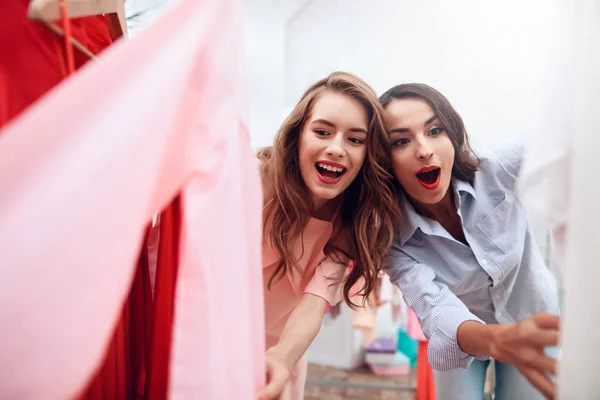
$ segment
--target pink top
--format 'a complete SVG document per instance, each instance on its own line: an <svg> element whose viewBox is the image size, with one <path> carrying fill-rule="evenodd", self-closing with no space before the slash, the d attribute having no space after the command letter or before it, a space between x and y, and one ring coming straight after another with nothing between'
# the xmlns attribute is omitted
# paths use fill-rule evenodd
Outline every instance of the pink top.
<svg viewBox="0 0 600 400"><path fill-rule="evenodd" d="M304 293L311 293L324 299L332 306L338 304L343 298L343 284L336 284L329 277L336 279L342 277L347 267L335 262L324 254L323 249L330 238L333 230L333 224L327 221L311 218L304 230L302 237L296 241L293 251L294 256L299 259L299 266L302 272L288 270L285 277L278 281L274 281L270 290L267 288L270 277L277 267L280 260L280 254L269 246L263 246L263 285L265 304L265 328L268 348L276 344L291 313L298 303Z"/></svg>

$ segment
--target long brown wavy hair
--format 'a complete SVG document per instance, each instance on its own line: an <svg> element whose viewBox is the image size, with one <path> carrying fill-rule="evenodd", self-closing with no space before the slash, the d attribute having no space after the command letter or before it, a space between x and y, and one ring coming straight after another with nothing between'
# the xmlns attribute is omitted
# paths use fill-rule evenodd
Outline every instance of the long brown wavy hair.
<svg viewBox="0 0 600 400"><path fill-rule="evenodd" d="M307 187L302 178L299 166L299 143L300 135L316 101L326 92L340 93L358 101L367 112L369 123L366 145L367 149L364 162L357 176L342 195L338 227L325 247L325 254L337 262L346 263L352 259L355 264L343 283L344 300L352 307L350 290L360 279L362 284L358 293L366 298L373 291L383 259L390 247L401 222L401 218L393 186L394 177L390 174L390 143L385 124L383 109L373 89L359 78L349 73L336 72L315 83L307 90L280 128L272 146L259 150L258 157L261 162L263 178L273 186L274 198L263 213L264 240L281 254L281 260L268 283L269 290L275 279L281 279L292 267L291 273L298 273L299 266L290 249L295 240L301 236L313 212L313 204Z"/></svg>
<svg viewBox="0 0 600 400"><path fill-rule="evenodd" d="M380 102L385 109L393 99L413 98L418 98L423 100L430 106L432 110L446 130L454 148L455 154L452 176L461 180L473 183L474 177L479 165L480 161L474 153L470 145L468 135L463 120L445 96L435 89L425 84L417 83L408 83L395 86L387 91L380 97Z"/></svg>

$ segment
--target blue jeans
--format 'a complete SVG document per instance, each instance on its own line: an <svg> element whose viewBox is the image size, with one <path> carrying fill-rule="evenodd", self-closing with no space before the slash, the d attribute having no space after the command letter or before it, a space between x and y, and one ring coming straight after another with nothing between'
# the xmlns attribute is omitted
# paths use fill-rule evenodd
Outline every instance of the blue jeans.
<svg viewBox="0 0 600 400"><path fill-rule="evenodd" d="M436 392L437 400L484 400L484 388L486 373L490 361L474 360L468 369L460 369L444 372L434 371ZM526 379L516 368L509 364L495 361L495 400L543 400L544 398Z"/></svg>

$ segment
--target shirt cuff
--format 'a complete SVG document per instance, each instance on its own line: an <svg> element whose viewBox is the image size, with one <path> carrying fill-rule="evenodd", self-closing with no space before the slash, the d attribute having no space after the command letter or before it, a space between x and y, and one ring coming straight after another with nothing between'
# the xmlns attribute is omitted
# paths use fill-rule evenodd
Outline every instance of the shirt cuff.
<svg viewBox="0 0 600 400"><path fill-rule="evenodd" d="M465 352L460 348L457 338L457 330L462 323L472 320L483 324L483 321L467 311L457 313L455 310L452 315L448 314L441 317L437 320L433 335L430 338L428 350L428 360L434 370L441 371L448 371L461 368L467 369L475 358L482 360L488 359L488 357L476 357Z"/></svg>

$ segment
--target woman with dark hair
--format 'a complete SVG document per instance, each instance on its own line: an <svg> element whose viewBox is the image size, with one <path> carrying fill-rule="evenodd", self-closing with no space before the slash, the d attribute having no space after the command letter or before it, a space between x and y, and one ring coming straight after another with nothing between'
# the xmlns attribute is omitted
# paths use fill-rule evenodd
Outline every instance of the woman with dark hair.
<svg viewBox="0 0 600 400"><path fill-rule="evenodd" d="M535 242L525 209L515 195L515 182L518 176L524 148L520 141L495 152L475 154L472 150L462 119L443 95L425 84L403 84L389 90L379 98L385 110L392 144L391 152L392 170L396 180L403 225L384 263L391 280L400 287L409 306L414 310L429 341L428 359L435 371L435 384L438 400L467 400L483 398L485 378L490 356L496 361L496 400L536 399L542 397L536 389L548 397L553 397L556 360L546 354L545 349L557 346L559 317L557 283L544 262Z"/></svg>

